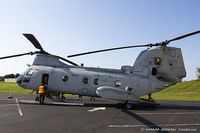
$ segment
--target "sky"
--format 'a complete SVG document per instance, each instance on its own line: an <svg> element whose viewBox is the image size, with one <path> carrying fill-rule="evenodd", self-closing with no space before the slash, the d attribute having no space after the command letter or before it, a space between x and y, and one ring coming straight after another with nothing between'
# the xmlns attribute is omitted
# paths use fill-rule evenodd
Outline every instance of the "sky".
<svg viewBox="0 0 200 133"><path fill-rule="evenodd" d="M164 41L193 31L200 30L200 0L56 0L4 0L0 0L0 57L15 54L27 52L36 50L32 44L21 34L24 33L32 33L38 39L45 51L64 57L66 57L71 54L106 48L118 47L137 44L143 44L154 43ZM147 48L135 48L133 49L129 49L95 54L72 58L70 59L79 64L84 63L85 66L92 67L99 67L119 69L124 65L132 65L140 52ZM200 66L200 34L174 42L169 46L181 48L187 73L185 80L191 80L196 78L196 68ZM13 73L21 73L27 69L27 64L32 64L34 56L24 56L21 57L3 60L0 60L0 75L3 75Z"/></svg>

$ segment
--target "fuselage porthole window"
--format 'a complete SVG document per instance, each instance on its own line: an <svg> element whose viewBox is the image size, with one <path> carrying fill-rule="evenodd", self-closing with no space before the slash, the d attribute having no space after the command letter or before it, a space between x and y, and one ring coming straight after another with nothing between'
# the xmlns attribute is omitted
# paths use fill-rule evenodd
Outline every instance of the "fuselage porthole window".
<svg viewBox="0 0 200 133"><path fill-rule="evenodd" d="M67 82L68 80L68 76L63 76L62 80L64 81L62 82Z"/></svg>
<svg viewBox="0 0 200 133"><path fill-rule="evenodd" d="M84 79L83 77L83 82L84 84L88 84L88 80L89 81L87 77L85 77Z"/></svg>
<svg viewBox="0 0 200 133"><path fill-rule="evenodd" d="M95 85L99 85L98 81L100 80L97 78L95 80L94 78L94 83Z"/></svg>
<svg viewBox="0 0 200 133"><path fill-rule="evenodd" d="M119 87L123 84L118 80L115 81L115 86L118 87Z"/></svg>

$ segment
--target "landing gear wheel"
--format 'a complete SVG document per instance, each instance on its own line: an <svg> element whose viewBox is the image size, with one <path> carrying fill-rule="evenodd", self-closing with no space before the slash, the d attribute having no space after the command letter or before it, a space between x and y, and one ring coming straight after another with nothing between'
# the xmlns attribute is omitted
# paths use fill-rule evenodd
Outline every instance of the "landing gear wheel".
<svg viewBox="0 0 200 133"><path fill-rule="evenodd" d="M39 97L37 96L35 99L35 101L39 101Z"/></svg>
<svg viewBox="0 0 200 133"><path fill-rule="evenodd" d="M125 103L126 110L127 109L132 109L132 104L127 102L128 103Z"/></svg>
<svg viewBox="0 0 200 133"><path fill-rule="evenodd" d="M65 99L65 97L63 96L62 97L61 95L60 100L62 103Z"/></svg>
<svg viewBox="0 0 200 133"><path fill-rule="evenodd" d="M147 101L150 102L154 103L155 102L153 98L152 99L152 94L151 93L149 94L148 95Z"/></svg>
<svg viewBox="0 0 200 133"><path fill-rule="evenodd" d="M60 101L62 102L67 99L65 97L63 92L62 94L61 92L60 97Z"/></svg>
<svg viewBox="0 0 200 133"><path fill-rule="evenodd" d="M40 104L43 104L45 99L45 94L40 94L39 96L39 100Z"/></svg>
<svg viewBox="0 0 200 133"><path fill-rule="evenodd" d="M123 104L123 106L127 109L132 109L133 108L133 104L128 102L129 101L125 101Z"/></svg>

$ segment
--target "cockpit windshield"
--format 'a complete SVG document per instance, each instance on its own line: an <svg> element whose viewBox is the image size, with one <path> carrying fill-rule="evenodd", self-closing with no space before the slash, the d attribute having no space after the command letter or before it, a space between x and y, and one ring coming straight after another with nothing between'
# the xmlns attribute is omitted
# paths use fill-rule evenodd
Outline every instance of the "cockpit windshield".
<svg viewBox="0 0 200 133"><path fill-rule="evenodd" d="M32 69L28 69L26 73L27 76L32 76L34 72Z"/></svg>

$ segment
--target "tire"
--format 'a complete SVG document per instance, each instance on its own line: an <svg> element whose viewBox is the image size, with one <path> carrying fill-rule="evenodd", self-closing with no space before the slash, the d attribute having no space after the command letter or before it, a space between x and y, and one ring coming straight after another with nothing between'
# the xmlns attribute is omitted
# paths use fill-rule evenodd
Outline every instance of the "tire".
<svg viewBox="0 0 200 133"><path fill-rule="evenodd" d="M133 107L131 103L126 103L125 105L126 109L132 109Z"/></svg>
<svg viewBox="0 0 200 133"><path fill-rule="evenodd" d="M35 99L35 101L39 101L39 97L37 96Z"/></svg>

